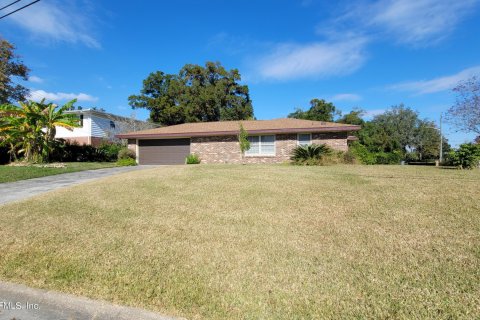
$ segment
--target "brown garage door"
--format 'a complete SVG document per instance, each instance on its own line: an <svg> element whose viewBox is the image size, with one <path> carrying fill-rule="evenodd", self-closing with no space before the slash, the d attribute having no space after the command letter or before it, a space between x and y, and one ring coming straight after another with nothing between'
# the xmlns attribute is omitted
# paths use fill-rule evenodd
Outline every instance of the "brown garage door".
<svg viewBox="0 0 480 320"><path fill-rule="evenodd" d="M186 156L190 153L190 139L158 139L154 140L139 140L139 164L184 164Z"/></svg>

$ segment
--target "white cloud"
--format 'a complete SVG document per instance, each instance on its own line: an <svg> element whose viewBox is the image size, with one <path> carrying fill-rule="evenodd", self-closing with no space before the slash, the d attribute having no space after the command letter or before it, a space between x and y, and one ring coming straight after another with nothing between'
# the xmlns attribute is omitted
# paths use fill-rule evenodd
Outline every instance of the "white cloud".
<svg viewBox="0 0 480 320"><path fill-rule="evenodd" d="M465 69L453 75L445 76L427 80L414 81L401 83L390 86L389 88L400 91L409 91L413 92L417 94L426 94L439 92L443 91L450 90L456 86L459 82L467 79L475 75L480 75L480 66L476 66L471 68Z"/></svg>
<svg viewBox="0 0 480 320"><path fill-rule="evenodd" d="M330 100L333 101L348 101L352 102L359 101L363 98L360 95L356 94L347 93L343 93L341 94L337 94L331 97Z"/></svg>
<svg viewBox="0 0 480 320"><path fill-rule="evenodd" d="M372 118L377 115L383 114L386 110L384 109L373 109L371 110L365 110L364 117L368 118Z"/></svg>
<svg viewBox="0 0 480 320"><path fill-rule="evenodd" d="M42 1L29 8L20 11L8 17L10 21L45 42L52 41L62 41L72 43L80 43L92 48L99 48L100 44L93 36L89 34L88 27L90 23L89 19L85 13L85 8L73 7L65 2L53 2Z"/></svg>
<svg viewBox="0 0 480 320"><path fill-rule="evenodd" d="M29 82L38 83L43 83L44 81L45 80L37 76L30 76L29 78L28 76L28 80Z"/></svg>
<svg viewBox="0 0 480 320"><path fill-rule="evenodd" d="M304 77L320 77L350 74L362 66L366 58L364 53L364 49L366 42L363 38L355 38L336 42L319 42L302 45L294 44L285 44L279 45L270 53L261 58L257 66L257 70L261 77L265 79L282 80L292 79Z"/></svg>
<svg viewBox="0 0 480 320"><path fill-rule="evenodd" d="M98 101L98 98L84 93L77 93L79 94L71 93L67 93L59 92L55 93L51 92L47 92L43 90L32 90L28 98L35 101L39 101L44 98L48 101L66 101L76 99L79 101L94 102Z"/></svg>
<svg viewBox="0 0 480 320"><path fill-rule="evenodd" d="M256 56L249 56L248 60L252 61L253 71L246 76L250 81L261 80L288 80L302 78L322 78L332 76L339 76L351 74L363 66L367 57L367 51L369 43L385 40L416 47L434 44L449 36L455 29L473 10L480 0L378 0L370 2L362 1L356 4L344 6L339 14L327 24L319 25L316 33L324 39L308 43L286 43L268 44L270 50L258 45L256 51L264 53ZM227 35L221 32L215 40L224 42ZM335 97L347 100L355 97ZM235 48L239 41L232 40Z"/></svg>
<svg viewBox="0 0 480 320"><path fill-rule="evenodd" d="M480 0L381 0L369 5L358 6L347 14L341 20L359 21L362 28L394 38L397 42L418 45L426 45L437 42L448 36L465 17Z"/></svg>

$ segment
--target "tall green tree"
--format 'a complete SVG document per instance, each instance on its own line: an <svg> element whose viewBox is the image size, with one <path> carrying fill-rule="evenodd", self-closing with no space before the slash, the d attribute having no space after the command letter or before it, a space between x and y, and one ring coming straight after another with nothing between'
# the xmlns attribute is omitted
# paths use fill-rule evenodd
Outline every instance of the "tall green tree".
<svg viewBox="0 0 480 320"><path fill-rule="evenodd" d="M418 114L419 113L401 104L392 107L382 114L376 116L370 121L365 123L359 133L360 143L366 147L371 152L382 152L386 153L399 152L404 156L408 154L418 160L438 158L441 138L440 133L434 122L424 119L420 119ZM445 138L446 147L448 150L448 145Z"/></svg>
<svg viewBox="0 0 480 320"><path fill-rule="evenodd" d="M240 73L235 69L227 71L220 63L207 62L205 67L192 64L185 65L177 75L166 74L162 72L151 73L143 83L143 87L139 95L133 95L129 97L129 104L134 108L147 108L150 112L150 119L154 122L168 125L191 122L230 120L245 120L253 118L253 109L248 87L240 84L241 78Z"/></svg>
<svg viewBox="0 0 480 320"><path fill-rule="evenodd" d="M151 73L143 82L143 87L139 95L131 95L129 98L129 104L134 108L144 108L150 111L150 119L152 122L159 123L166 125L172 125L186 122L186 118L187 112L184 107L180 103L180 98L183 86L176 76L157 71L158 72Z"/></svg>
<svg viewBox="0 0 480 320"><path fill-rule="evenodd" d="M344 115L335 122L346 124L358 125L362 126L365 122L366 121L362 118L365 114L365 111L361 109L354 109L349 113Z"/></svg>
<svg viewBox="0 0 480 320"><path fill-rule="evenodd" d="M369 121L364 124L362 128L358 133L359 138L359 142L366 147L368 151L373 152L383 152L390 153L401 149L400 143L390 134L389 129L382 125L377 122Z"/></svg>
<svg viewBox="0 0 480 320"><path fill-rule="evenodd" d="M384 130L387 135L399 146L401 151L404 153L413 148L415 144L415 138L420 120L418 116L418 113L410 108L406 107L402 104L392 107L384 113L376 116L372 121L373 125L377 125Z"/></svg>
<svg viewBox="0 0 480 320"><path fill-rule="evenodd" d="M416 129L413 146L415 152L418 157L418 160L431 159L435 159L439 158L441 137L439 131L436 126L434 122L426 120L420 120Z"/></svg>
<svg viewBox="0 0 480 320"><path fill-rule="evenodd" d="M0 104L14 103L18 101L24 101L26 96L28 93L28 89L21 85L14 82L15 78L26 80L28 79L28 74L29 70L23 63L15 53L15 46L8 42L7 40L0 38Z"/></svg>
<svg viewBox="0 0 480 320"><path fill-rule="evenodd" d="M336 109L335 105L322 99L312 99L310 102L310 108L305 111L301 108L297 108L294 112L289 114L287 118L293 118L309 120L320 121L332 122L334 119L334 117L340 115L340 111Z"/></svg>

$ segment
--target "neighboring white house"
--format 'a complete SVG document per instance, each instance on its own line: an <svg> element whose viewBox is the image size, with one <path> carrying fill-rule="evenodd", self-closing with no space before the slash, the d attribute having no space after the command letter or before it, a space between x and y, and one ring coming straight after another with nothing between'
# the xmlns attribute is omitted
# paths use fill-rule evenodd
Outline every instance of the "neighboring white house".
<svg viewBox="0 0 480 320"><path fill-rule="evenodd" d="M149 129L156 127L156 125L143 121L136 120L133 118L124 117L96 110L92 109L85 109L81 110L75 110L65 112L79 116L80 127L70 130L60 127L56 127L56 138L64 139L73 142L77 142L80 144L84 144L98 146L104 141L118 141L119 139L114 137L115 135L127 132Z"/></svg>

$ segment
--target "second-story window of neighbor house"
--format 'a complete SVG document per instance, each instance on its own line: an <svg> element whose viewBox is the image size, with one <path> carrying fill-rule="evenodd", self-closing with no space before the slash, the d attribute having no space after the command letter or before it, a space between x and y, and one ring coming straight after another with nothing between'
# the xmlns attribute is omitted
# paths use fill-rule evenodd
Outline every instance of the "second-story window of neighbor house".
<svg viewBox="0 0 480 320"><path fill-rule="evenodd" d="M115 125L114 121L111 120L110 123L110 127L111 129L115 129Z"/></svg>
<svg viewBox="0 0 480 320"><path fill-rule="evenodd" d="M84 121L84 115L80 115L80 119L79 124L80 127L83 127Z"/></svg>

